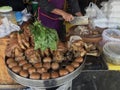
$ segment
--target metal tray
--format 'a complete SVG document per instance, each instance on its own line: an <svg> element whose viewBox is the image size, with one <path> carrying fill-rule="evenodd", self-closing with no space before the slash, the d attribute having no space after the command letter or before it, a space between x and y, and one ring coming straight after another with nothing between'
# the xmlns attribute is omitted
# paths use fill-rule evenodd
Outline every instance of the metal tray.
<svg viewBox="0 0 120 90"><path fill-rule="evenodd" d="M12 78L13 79L18 83L24 86L35 88L42 88L40 89L49 88L60 86L63 85L68 82L72 80L78 76L81 72L84 67L84 62L85 64L86 57L85 57L83 62L77 69L70 73L64 76L58 78L45 80L35 80L22 77L18 75L12 71L8 68L7 67L8 72Z"/></svg>

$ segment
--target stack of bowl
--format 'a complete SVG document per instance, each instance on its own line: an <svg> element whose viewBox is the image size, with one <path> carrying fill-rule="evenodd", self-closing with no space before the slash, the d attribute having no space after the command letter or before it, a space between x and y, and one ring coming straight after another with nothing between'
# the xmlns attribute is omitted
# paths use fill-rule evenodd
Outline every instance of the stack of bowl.
<svg viewBox="0 0 120 90"><path fill-rule="evenodd" d="M119 46L120 42L107 42L103 47L103 58L108 62L113 64L120 65L120 44Z"/></svg>
<svg viewBox="0 0 120 90"><path fill-rule="evenodd" d="M102 36L103 40L101 41L105 44L106 42L117 41L115 42L120 42L120 30L116 29L107 29L103 31Z"/></svg>

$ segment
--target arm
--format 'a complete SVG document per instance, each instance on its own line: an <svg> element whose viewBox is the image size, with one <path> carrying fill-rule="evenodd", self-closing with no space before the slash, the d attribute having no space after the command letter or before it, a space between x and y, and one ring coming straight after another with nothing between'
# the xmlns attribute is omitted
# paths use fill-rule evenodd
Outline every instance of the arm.
<svg viewBox="0 0 120 90"><path fill-rule="evenodd" d="M62 18L66 21L70 21L74 19L73 15L66 12L62 10L58 9L54 9L53 8L52 13L62 16Z"/></svg>
<svg viewBox="0 0 120 90"><path fill-rule="evenodd" d="M40 8L41 8L46 11L49 12L62 16L62 18L66 21L70 21L74 19L74 17L70 14L62 10L56 8L51 4L47 1L49 0L39 0L37 1L41 3L39 3Z"/></svg>

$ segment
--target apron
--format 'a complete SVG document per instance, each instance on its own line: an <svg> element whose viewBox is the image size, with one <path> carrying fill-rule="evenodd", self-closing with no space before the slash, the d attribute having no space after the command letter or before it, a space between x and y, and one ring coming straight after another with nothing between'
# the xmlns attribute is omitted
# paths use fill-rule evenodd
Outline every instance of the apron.
<svg viewBox="0 0 120 90"><path fill-rule="evenodd" d="M60 27L61 29L61 21L57 19L61 16L51 13L45 12L44 10L40 9L39 12L39 19L40 19L42 24L47 27L52 28L57 30L58 34L59 36L61 32ZM49 4L50 3L56 7L56 8L61 9L63 10L64 6L64 4L65 0L49 0Z"/></svg>

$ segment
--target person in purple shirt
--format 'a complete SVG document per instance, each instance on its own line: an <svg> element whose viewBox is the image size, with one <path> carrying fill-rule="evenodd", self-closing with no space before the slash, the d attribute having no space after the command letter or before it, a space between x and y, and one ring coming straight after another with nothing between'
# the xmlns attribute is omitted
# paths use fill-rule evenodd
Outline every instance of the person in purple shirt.
<svg viewBox="0 0 120 90"><path fill-rule="evenodd" d="M38 13L39 13L39 19L40 19L42 24L47 27L52 28L57 30L59 38L61 39L59 40L63 40L65 37L65 33L63 32L65 32L62 27L63 27L62 25L63 21L58 19L60 18L64 19L64 20L69 22L70 21L74 19L73 15L81 16L83 14L81 14L78 2L78 0L38 0L39 5L40 9ZM67 1L68 5L69 4L71 11L72 14L69 13L64 10L64 7Z"/></svg>

